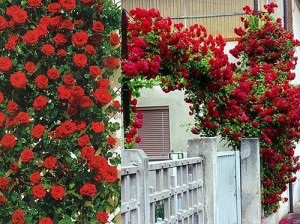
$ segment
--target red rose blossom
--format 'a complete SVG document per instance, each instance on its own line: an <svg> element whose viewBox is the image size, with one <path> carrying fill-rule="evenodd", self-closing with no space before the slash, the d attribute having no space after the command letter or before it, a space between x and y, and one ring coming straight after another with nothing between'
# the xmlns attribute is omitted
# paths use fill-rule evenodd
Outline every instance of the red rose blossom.
<svg viewBox="0 0 300 224"><path fill-rule="evenodd" d="M116 143L116 138L115 138L111 136L109 136L109 138L108 136L106 140L108 145L114 146Z"/></svg>
<svg viewBox="0 0 300 224"><path fill-rule="evenodd" d="M48 69L47 74L48 78L52 80L58 80L56 79L60 78L60 74L58 70L57 69L53 67L53 68Z"/></svg>
<svg viewBox="0 0 300 224"><path fill-rule="evenodd" d="M53 220L52 222L51 218L47 217L40 219L38 223L39 224L53 224Z"/></svg>
<svg viewBox="0 0 300 224"><path fill-rule="evenodd" d="M80 32L76 32L76 33L72 35L71 41L72 39L72 44L78 47L81 47L86 45L88 41L88 34L84 31L78 31Z"/></svg>
<svg viewBox="0 0 300 224"><path fill-rule="evenodd" d="M29 113L25 112L19 112L17 115L16 119L17 119L18 124L26 124L30 123L30 117Z"/></svg>
<svg viewBox="0 0 300 224"><path fill-rule="evenodd" d="M27 12L23 9L18 9L20 10L16 10L12 15L12 17L13 21L19 25L23 24L28 20L28 16Z"/></svg>
<svg viewBox="0 0 300 224"><path fill-rule="evenodd" d="M0 127L4 127L3 126L5 119L6 118L4 113L0 111Z"/></svg>
<svg viewBox="0 0 300 224"><path fill-rule="evenodd" d="M43 0L28 0L27 3L29 7L39 7L41 5L42 1Z"/></svg>
<svg viewBox="0 0 300 224"><path fill-rule="evenodd" d="M7 72L11 69L13 65L11 59L8 57L0 57L0 72Z"/></svg>
<svg viewBox="0 0 300 224"><path fill-rule="evenodd" d="M116 46L120 44L120 39L118 34L114 32L112 32L111 34L110 32L109 40L112 46Z"/></svg>
<svg viewBox="0 0 300 224"><path fill-rule="evenodd" d="M106 168L108 165L107 159L103 157L99 156L93 156L90 160L88 165L89 165L90 168L93 169L99 170L103 168Z"/></svg>
<svg viewBox="0 0 300 224"><path fill-rule="evenodd" d="M92 26L92 30L95 32L99 33L104 31L104 26L101 21L95 21Z"/></svg>
<svg viewBox="0 0 300 224"><path fill-rule="evenodd" d="M101 223L107 223L108 221L109 216L106 212L102 211L98 212L96 215L96 219Z"/></svg>
<svg viewBox="0 0 300 224"><path fill-rule="evenodd" d="M93 197L95 196L97 192L96 185L94 184L89 183L85 183L80 189L80 195L84 196L88 196Z"/></svg>
<svg viewBox="0 0 300 224"><path fill-rule="evenodd" d="M26 32L23 37L23 41L28 45L32 45L36 43L37 43L39 36L38 32L36 31L38 30L30 30Z"/></svg>
<svg viewBox="0 0 300 224"><path fill-rule="evenodd" d="M88 60L87 62L87 57L83 54L75 54L73 57L73 61L76 67L80 68L84 68L87 64Z"/></svg>
<svg viewBox="0 0 300 224"><path fill-rule="evenodd" d="M10 35L7 40L6 44L4 46L5 49L10 51L14 51L16 46L17 45L19 41L19 37L16 35Z"/></svg>
<svg viewBox="0 0 300 224"><path fill-rule="evenodd" d="M14 12L19 10L22 8L18 5L13 5L6 8L6 14L11 17L12 17Z"/></svg>
<svg viewBox="0 0 300 224"><path fill-rule="evenodd" d="M66 50L63 49L59 49L56 53L57 56L60 57L65 57L67 54Z"/></svg>
<svg viewBox="0 0 300 224"><path fill-rule="evenodd" d="M60 124L61 125L57 127L55 131L55 136L58 138L65 138L69 136L75 132L76 130L76 124L73 122L68 120L64 122Z"/></svg>
<svg viewBox="0 0 300 224"><path fill-rule="evenodd" d="M114 69L118 67L120 63L119 59L112 56L108 56L110 57L105 58L103 64L104 62L104 66L109 69Z"/></svg>
<svg viewBox="0 0 300 224"><path fill-rule="evenodd" d="M57 162L57 158L53 157L54 156L50 156L48 157L44 160L43 165L45 168L49 170L55 168Z"/></svg>
<svg viewBox="0 0 300 224"><path fill-rule="evenodd" d="M37 171L33 173L29 176L30 181L32 184L36 184L40 182L42 178L43 177L39 174L41 173Z"/></svg>
<svg viewBox="0 0 300 224"><path fill-rule="evenodd" d="M67 42L67 38L65 34L59 33L57 33L53 38L54 42L58 45L63 45Z"/></svg>
<svg viewBox="0 0 300 224"><path fill-rule="evenodd" d="M45 108L48 102L48 99L45 97L41 95L39 96L38 97L34 99L33 104L33 108L38 111L40 111L44 108Z"/></svg>
<svg viewBox="0 0 300 224"><path fill-rule="evenodd" d="M48 12L52 13L56 13L60 11L61 7L62 6L58 3L49 3L47 7Z"/></svg>
<svg viewBox="0 0 300 224"><path fill-rule="evenodd" d="M22 162L27 163L31 162L34 158L34 153L28 148L27 148L23 150L20 155L20 158Z"/></svg>
<svg viewBox="0 0 300 224"><path fill-rule="evenodd" d="M79 107L83 109L85 109L91 107L93 105L93 101L89 98L91 97L86 96L82 96L80 100L79 101Z"/></svg>
<svg viewBox="0 0 300 224"><path fill-rule="evenodd" d="M7 200L7 199L4 195L0 194L0 206L4 204Z"/></svg>
<svg viewBox="0 0 300 224"><path fill-rule="evenodd" d="M0 31L2 31L6 29L6 19L2 16L0 16Z"/></svg>
<svg viewBox="0 0 300 224"><path fill-rule="evenodd" d="M10 77L10 82L13 87L17 89L20 89L25 87L27 83L27 79L24 73L19 71L15 72L17 73L13 73Z"/></svg>
<svg viewBox="0 0 300 224"><path fill-rule="evenodd" d="M78 145L82 147L83 146L87 145L90 141L90 139L88 135L81 135L83 136L79 137L78 142L77 140Z"/></svg>
<svg viewBox="0 0 300 224"><path fill-rule="evenodd" d="M7 190L8 189L9 179L10 178L5 177L1 177L0 175L0 190Z"/></svg>
<svg viewBox="0 0 300 224"><path fill-rule="evenodd" d="M67 10L71 10L75 9L76 5L76 0L59 0L59 5L60 3L61 7Z"/></svg>
<svg viewBox="0 0 300 224"><path fill-rule="evenodd" d="M42 184L36 184L38 185L34 185L32 188L32 195L37 199L41 199L45 197L47 192L46 191L46 190Z"/></svg>
<svg viewBox="0 0 300 224"><path fill-rule="evenodd" d="M76 82L76 81L72 75L68 74L64 76L63 80L64 84L71 86L75 84Z"/></svg>
<svg viewBox="0 0 300 224"><path fill-rule="evenodd" d="M95 47L89 44L87 45L86 45L85 49L85 53L92 55L96 54L96 49L94 48Z"/></svg>
<svg viewBox="0 0 300 224"><path fill-rule="evenodd" d="M100 79L96 81L97 87L100 89L108 89L109 85L110 85L110 81L107 79Z"/></svg>
<svg viewBox="0 0 300 224"><path fill-rule="evenodd" d="M60 85L57 89L59 96L60 99L65 100L69 100L71 96L71 90L68 86L64 85Z"/></svg>
<svg viewBox="0 0 300 224"><path fill-rule="evenodd" d="M87 4L85 5L91 4L95 2L95 0L81 0L82 3Z"/></svg>
<svg viewBox="0 0 300 224"><path fill-rule="evenodd" d="M4 96L2 92L0 90L0 103L1 105L4 101Z"/></svg>
<svg viewBox="0 0 300 224"><path fill-rule="evenodd" d="M68 30L72 30L74 26L73 22L71 20L67 19L63 20L61 24L61 28Z"/></svg>
<svg viewBox="0 0 300 224"><path fill-rule="evenodd" d="M55 200L59 200L63 198L64 196L65 198L66 191L65 193L65 189L64 187L59 185L54 185L56 186L52 186L50 189L50 193L51 197L55 199Z"/></svg>
<svg viewBox="0 0 300 224"><path fill-rule="evenodd" d="M96 134L103 132L105 130L105 126L103 122L93 122L92 121L91 128Z"/></svg>
<svg viewBox="0 0 300 224"><path fill-rule="evenodd" d="M94 66L90 66L89 69L89 70L91 77L95 78L100 75L102 74L102 72L100 68L98 67L100 66L92 65Z"/></svg>
<svg viewBox="0 0 300 224"><path fill-rule="evenodd" d="M8 101L7 105L7 109L9 113L14 113L18 111L19 110L19 106L16 102L12 101Z"/></svg>
<svg viewBox="0 0 300 224"><path fill-rule="evenodd" d="M12 215L12 223L15 224L25 224L25 222L24 211L22 210L17 209L17 211L16 209Z"/></svg>
<svg viewBox="0 0 300 224"><path fill-rule="evenodd" d="M25 70L29 73L33 73L36 69L36 67L34 63L29 61L25 63Z"/></svg>
<svg viewBox="0 0 300 224"><path fill-rule="evenodd" d="M17 143L16 137L12 134L4 134L2 137L0 142L4 150L5 149L10 149L14 148Z"/></svg>
<svg viewBox="0 0 300 224"><path fill-rule="evenodd" d="M112 166L109 166L107 167L102 170L101 171L102 174L104 179L109 183L114 183L118 178L118 172L116 167Z"/></svg>
<svg viewBox="0 0 300 224"><path fill-rule="evenodd" d="M88 160L89 160L93 157L95 153L95 149L91 146L84 146L81 151L81 155L83 159Z"/></svg>
<svg viewBox="0 0 300 224"><path fill-rule="evenodd" d="M110 101L111 103L112 97L111 95L107 90L103 89L98 89L94 92L94 96L97 102L103 105L105 105L109 103Z"/></svg>
<svg viewBox="0 0 300 224"><path fill-rule="evenodd" d="M44 75L39 75L34 79L36 80L34 80L38 88L44 90L42 89L47 89L48 85L48 78Z"/></svg>
<svg viewBox="0 0 300 224"><path fill-rule="evenodd" d="M45 129L45 126L41 125L42 124L38 124L34 126L31 131L32 136L38 139L42 137L44 133Z"/></svg>
<svg viewBox="0 0 300 224"><path fill-rule="evenodd" d="M54 45L48 44L43 44L42 48L42 52L47 56L51 56L53 53L54 55L55 49L53 46Z"/></svg>

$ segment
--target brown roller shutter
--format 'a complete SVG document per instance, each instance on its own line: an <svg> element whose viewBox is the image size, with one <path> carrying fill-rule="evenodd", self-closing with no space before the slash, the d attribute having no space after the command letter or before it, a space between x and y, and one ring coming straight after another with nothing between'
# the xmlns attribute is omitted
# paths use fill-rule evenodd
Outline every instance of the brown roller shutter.
<svg viewBox="0 0 300 224"><path fill-rule="evenodd" d="M137 108L143 113L143 127L137 131L142 140L137 146L139 149L143 149L150 159L164 159L168 158L170 150L170 136L169 113L169 107L141 107Z"/></svg>

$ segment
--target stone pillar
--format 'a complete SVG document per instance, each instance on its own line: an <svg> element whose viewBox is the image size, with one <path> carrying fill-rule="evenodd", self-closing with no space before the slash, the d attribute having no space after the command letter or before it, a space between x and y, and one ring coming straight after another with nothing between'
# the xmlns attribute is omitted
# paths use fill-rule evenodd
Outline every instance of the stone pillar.
<svg viewBox="0 0 300 224"><path fill-rule="evenodd" d="M247 139L242 139L241 144L240 157L241 155L241 186L242 206L241 204L242 210L242 224L261 224L261 191L260 168L260 164L259 143L258 139L254 138L245 138Z"/></svg>
<svg viewBox="0 0 300 224"><path fill-rule="evenodd" d="M204 180L204 224L218 224L217 215L217 206L216 202L217 188L217 139L214 137L204 137L200 138L188 140L188 148L187 157L198 157L200 156L204 158L203 164Z"/></svg>
<svg viewBox="0 0 300 224"><path fill-rule="evenodd" d="M144 151L142 150L133 149L129 149L127 150L125 149L121 151L121 166L128 166L133 165L138 166L137 179L137 187L136 191L138 204L139 208L138 209L138 220L132 220L132 223L143 224L149 223L150 217L150 211L149 192L148 171L149 173L148 164L148 158Z"/></svg>

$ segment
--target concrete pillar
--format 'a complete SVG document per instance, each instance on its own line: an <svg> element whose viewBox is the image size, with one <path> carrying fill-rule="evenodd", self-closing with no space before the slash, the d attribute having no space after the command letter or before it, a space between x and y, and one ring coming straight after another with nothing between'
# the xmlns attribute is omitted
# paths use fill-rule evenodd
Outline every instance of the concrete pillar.
<svg viewBox="0 0 300 224"><path fill-rule="evenodd" d="M142 150L133 149L130 149L126 150L122 150L121 153L121 166L128 166L133 165L138 166L137 179L137 187L136 191L137 197L137 201L139 202L138 215L138 220L132 220L132 223L143 224L149 223L150 217L150 209L149 194L149 190L148 171L149 173L148 164L148 158L144 151Z"/></svg>
<svg viewBox="0 0 300 224"><path fill-rule="evenodd" d="M261 224L261 191L260 168L260 164L259 143L258 139L254 138L245 138L247 139L242 139L241 144L241 148L240 152L241 158L241 186L242 206L241 204L242 210L242 224Z"/></svg>
<svg viewBox="0 0 300 224"><path fill-rule="evenodd" d="M218 224L217 215L217 206L216 202L217 188L217 139L214 137L204 137L200 138L188 140L188 146L187 157L197 157L201 156L204 157L203 165L204 179L204 224Z"/></svg>

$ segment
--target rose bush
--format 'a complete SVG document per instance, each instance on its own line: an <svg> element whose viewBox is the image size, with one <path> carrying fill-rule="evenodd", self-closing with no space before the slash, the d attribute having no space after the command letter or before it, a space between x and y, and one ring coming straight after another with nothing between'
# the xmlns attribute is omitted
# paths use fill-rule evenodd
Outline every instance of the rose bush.
<svg viewBox="0 0 300 224"><path fill-rule="evenodd" d="M133 97L138 97L140 87L151 84L150 79L159 79L163 90L167 92L177 89L185 89L185 101L191 104L190 113L195 119L192 130L194 134L209 136L221 135L233 148L238 149L241 137L256 137L260 139L262 166L262 203L267 214L277 210L280 200L287 201L280 196L286 189L286 184L297 180L293 175L300 167L298 162L299 158L294 156L295 144L299 139L300 127L299 118L300 87L292 85L290 81L294 79L295 75L292 71L297 63L294 55L295 47L299 45L299 41L295 40L292 34L285 31L279 19L275 20L271 15L277 6L273 3L264 6L266 11L257 14L248 6L244 7L246 16L242 18L245 27L235 29L236 34L241 37L235 48L230 53L240 61L232 65L224 51L225 43L221 36L215 37L206 34L205 28L196 24L184 30L182 24L172 24L171 19L163 19L157 10L134 9L130 11L131 16L128 22L128 57L123 60L123 72L128 82ZM126 135L126 142L130 144L141 141L137 134L137 129L142 127L142 116L136 109L137 99L131 98L131 122Z"/></svg>
<svg viewBox="0 0 300 224"><path fill-rule="evenodd" d="M120 155L114 151L118 144L114 133L121 127L113 118L122 109L115 106L118 94L109 80L119 66L119 44L120 12L119 7L109 0L64 0L54 1L24 0L0 1L0 134L0 223L62 223L98 223L117 222L114 213L116 208L120 206L120 187L117 167L120 163Z"/></svg>

